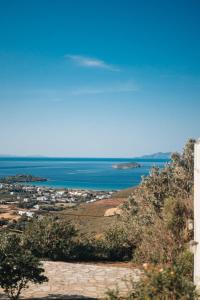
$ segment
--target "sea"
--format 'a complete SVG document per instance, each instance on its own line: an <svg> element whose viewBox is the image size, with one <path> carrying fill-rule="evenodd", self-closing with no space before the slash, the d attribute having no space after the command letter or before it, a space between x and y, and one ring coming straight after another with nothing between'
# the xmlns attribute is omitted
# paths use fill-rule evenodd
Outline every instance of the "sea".
<svg viewBox="0 0 200 300"><path fill-rule="evenodd" d="M47 182L41 182L31 183L32 185L53 187L54 188L88 189L97 190L120 190L139 185L143 176L149 175L150 170L153 166L157 166L163 169L164 165L170 160L164 159L142 159L108 158L54 158L32 157L0 157L0 177L21 174L32 174L30 175L46 178ZM124 170L112 168L113 164L128 163L130 162L136 162L140 164L142 168L126 169Z"/></svg>

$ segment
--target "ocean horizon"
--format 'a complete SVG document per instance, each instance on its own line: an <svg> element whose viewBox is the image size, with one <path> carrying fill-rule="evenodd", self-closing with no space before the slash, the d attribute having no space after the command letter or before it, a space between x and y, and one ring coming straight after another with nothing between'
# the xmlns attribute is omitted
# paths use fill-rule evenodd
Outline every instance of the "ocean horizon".
<svg viewBox="0 0 200 300"><path fill-rule="evenodd" d="M34 176L39 176L47 179L47 182L42 182L28 183L32 185L53 187L54 188L88 189L95 190L120 190L139 185L143 176L147 176L153 166L163 167L169 160L165 159L120 158L99 158L63 157L12 157L0 156L0 177L21 174L30 174ZM141 164L141 168L128 169L124 170L118 169L114 169L111 165L122 163L128 163L131 162L137 162Z"/></svg>

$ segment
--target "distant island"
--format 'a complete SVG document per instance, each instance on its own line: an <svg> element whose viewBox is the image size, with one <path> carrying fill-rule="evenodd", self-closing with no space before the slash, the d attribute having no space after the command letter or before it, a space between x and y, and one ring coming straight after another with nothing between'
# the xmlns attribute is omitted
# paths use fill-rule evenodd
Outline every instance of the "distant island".
<svg viewBox="0 0 200 300"><path fill-rule="evenodd" d="M46 182L47 180L47 179L40 177L34 176L27 174L19 174L12 176L8 176L0 178L0 183L8 183L6 184L18 183L35 182Z"/></svg>
<svg viewBox="0 0 200 300"><path fill-rule="evenodd" d="M140 168L141 166L139 163L135 162L131 162L129 163L125 163L115 164L111 166L115 169L129 169L136 168Z"/></svg>
<svg viewBox="0 0 200 300"><path fill-rule="evenodd" d="M139 157L139 158L144 159L169 159L171 158L171 154L173 153L170 152L157 152L157 153L145 155Z"/></svg>

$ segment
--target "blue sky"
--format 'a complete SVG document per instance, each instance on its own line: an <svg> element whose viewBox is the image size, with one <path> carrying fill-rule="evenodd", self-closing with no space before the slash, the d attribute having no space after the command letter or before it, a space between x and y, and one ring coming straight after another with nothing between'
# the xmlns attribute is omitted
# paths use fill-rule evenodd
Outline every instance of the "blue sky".
<svg viewBox="0 0 200 300"><path fill-rule="evenodd" d="M39 0L0 0L0 150L1 154L97 157L128 157L161 151L173 151L181 149L188 137L200 137L200 2L196 0L170 0L166 1L148 0Z"/></svg>

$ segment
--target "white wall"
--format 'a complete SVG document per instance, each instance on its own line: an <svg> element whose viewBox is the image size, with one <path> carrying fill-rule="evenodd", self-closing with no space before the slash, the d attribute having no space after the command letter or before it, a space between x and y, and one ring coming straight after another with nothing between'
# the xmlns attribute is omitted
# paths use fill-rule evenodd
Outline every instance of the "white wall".
<svg viewBox="0 0 200 300"><path fill-rule="evenodd" d="M195 246L194 257L194 282L198 289L200 288L200 140L197 140L199 141L195 144L194 161L194 241L198 243L196 247Z"/></svg>

